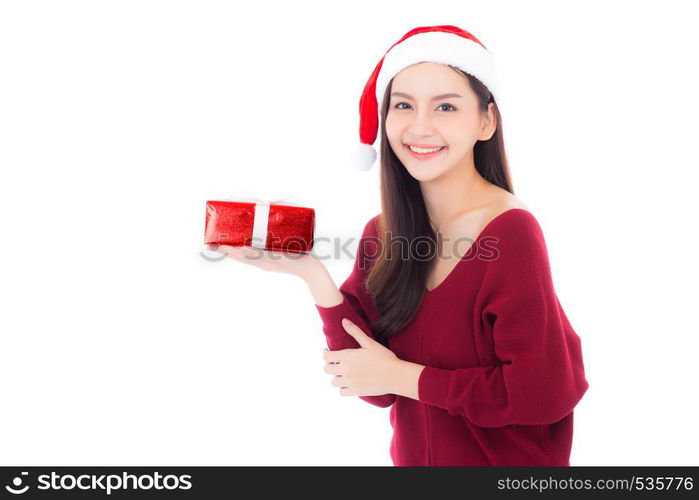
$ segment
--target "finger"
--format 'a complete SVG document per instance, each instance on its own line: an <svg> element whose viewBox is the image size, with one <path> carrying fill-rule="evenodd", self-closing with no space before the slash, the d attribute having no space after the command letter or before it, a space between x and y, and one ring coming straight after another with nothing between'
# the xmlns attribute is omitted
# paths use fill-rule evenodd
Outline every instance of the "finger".
<svg viewBox="0 0 699 500"><path fill-rule="evenodd" d="M345 360L351 359L351 357L357 349L349 348L351 349L346 349L330 351L323 353L323 359L327 362L335 362L340 363Z"/></svg>
<svg viewBox="0 0 699 500"><path fill-rule="evenodd" d="M366 334L360 327L347 318L343 318L341 322L343 327L358 343L360 347L364 348L373 346L373 339Z"/></svg>
<svg viewBox="0 0 699 500"><path fill-rule="evenodd" d="M227 253L242 254L244 247L239 246L223 245L218 245L219 251L223 251Z"/></svg>
<svg viewBox="0 0 699 500"><path fill-rule="evenodd" d="M341 371L341 367L339 364L333 363L326 363L323 368L325 372L325 373L330 374L338 375L342 375Z"/></svg>
<svg viewBox="0 0 699 500"><path fill-rule="evenodd" d="M269 251L257 247L247 246L240 246L236 247L241 255L250 258L267 258Z"/></svg>
<svg viewBox="0 0 699 500"><path fill-rule="evenodd" d="M329 351L326 349L323 353L323 358L325 362L330 363L339 363L341 360L342 355L343 357L342 351Z"/></svg>
<svg viewBox="0 0 699 500"><path fill-rule="evenodd" d="M331 384L335 387L342 387L348 383L342 378L344 377L337 375L337 376L331 378Z"/></svg>
<svg viewBox="0 0 699 500"><path fill-rule="evenodd" d="M226 254L236 261L245 262L249 254L247 248L248 247L223 245L219 245L219 251Z"/></svg>
<svg viewBox="0 0 699 500"><path fill-rule="evenodd" d="M231 255L237 255L237 253L236 249L240 247L235 247L228 245L218 245L217 251Z"/></svg>

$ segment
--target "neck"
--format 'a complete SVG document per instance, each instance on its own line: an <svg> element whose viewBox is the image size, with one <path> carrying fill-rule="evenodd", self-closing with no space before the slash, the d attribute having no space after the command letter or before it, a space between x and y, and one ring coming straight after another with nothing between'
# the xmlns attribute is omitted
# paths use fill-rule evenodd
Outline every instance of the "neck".
<svg viewBox="0 0 699 500"><path fill-rule="evenodd" d="M479 174L471 157L467 162L432 180L421 182L421 190L430 219L437 229L441 228L457 215L470 212L484 206L493 196L493 185L487 181Z"/></svg>

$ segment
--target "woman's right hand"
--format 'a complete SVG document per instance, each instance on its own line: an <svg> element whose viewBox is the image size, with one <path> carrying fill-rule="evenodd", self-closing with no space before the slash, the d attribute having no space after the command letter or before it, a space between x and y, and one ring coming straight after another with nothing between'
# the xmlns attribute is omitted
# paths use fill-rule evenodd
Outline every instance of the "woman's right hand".
<svg viewBox="0 0 699 500"><path fill-rule="evenodd" d="M220 252L226 254L234 260L255 266L263 270L290 274L298 276L306 281L324 265L310 253L299 253L268 250L247 246L209 245L210 250Z"/></svg>

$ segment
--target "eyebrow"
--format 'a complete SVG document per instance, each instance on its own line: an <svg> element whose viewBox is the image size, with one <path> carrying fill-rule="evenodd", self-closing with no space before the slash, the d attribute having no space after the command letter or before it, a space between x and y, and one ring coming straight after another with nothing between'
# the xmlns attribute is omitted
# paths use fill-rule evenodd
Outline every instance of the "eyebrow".
<svg viewBox="0 0 699 500"><path fill-rule="evenodd" d="M434 100L432 101L437 100L449 98L459 98L463 97L462 95L455 93L447 93L441 95L435 96L431 99ZM394 92L390 95L392 96L401 97L410 99L414 99L413 97L407 94L400 92Z"/></svg>

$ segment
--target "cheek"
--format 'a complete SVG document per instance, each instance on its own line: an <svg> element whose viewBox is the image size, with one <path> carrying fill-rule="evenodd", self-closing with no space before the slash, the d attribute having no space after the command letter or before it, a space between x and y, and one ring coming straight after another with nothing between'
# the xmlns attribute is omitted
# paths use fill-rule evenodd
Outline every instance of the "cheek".
<svg viewBox="0 0 699 500"><path fill-rule="evenodd" d="M385 126L387 139L390 144L394 148L401 143L401 129L400 124L393 120L387 118Z"/></svg>
<svg viewBox="0 0 699 500"><path fill-rule="evenodd" d="M399 129L399 126L397 121L391 117L390 113L386 118L385 125L386 131L388 136L390 137L395 135Z"/></svg>
<svg viewBox="0 0 699 500"><path fill-rule="evenodd" d="M465 119L455 121L448 131L450 137L453 138L459 137L463 141L464 138L476 137L477 133L478 124L467 118L463 118Z"/></svg>
<svg viewBox="0 0 699 500"><path fill-rule="evenodd" d="M468 128L463 126L456 127L443 130L442 138L450 147L452 151L460 150L468 147L471 141L473 131Z"/></svg>

